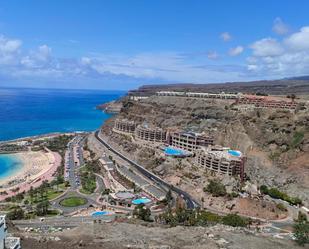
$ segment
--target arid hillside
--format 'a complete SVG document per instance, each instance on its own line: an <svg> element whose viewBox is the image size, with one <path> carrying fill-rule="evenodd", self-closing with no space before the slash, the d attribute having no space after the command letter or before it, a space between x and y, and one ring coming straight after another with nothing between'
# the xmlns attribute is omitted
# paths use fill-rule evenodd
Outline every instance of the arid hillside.
<svg viewBox="0 0 309 249"><path fill-rule="evenodd" d="M132 120L140 123L145 122L166 129L172 129L176 127L197 132L204 132L213 134L217 144L237 149L245 153L247 159L245 171L250 180L259 186L263 184L277 187L293 196L297 196L309 204L309 113L308 109L292 111L275 109L254 109L238 108L231 102L220 100L211 100L153 96L147 99L139 101L124 101L124 106L118 116ZM135 151L129 140L125 140L117 135L113 135L114 142L118 138L124 149L130 153ZM111 130L113 120L109 120L103 127L107 133ZM153 157L151 152L144 148L143 157L149 153L149 158ZM144 162L152 162L145 157Z"/></svg>

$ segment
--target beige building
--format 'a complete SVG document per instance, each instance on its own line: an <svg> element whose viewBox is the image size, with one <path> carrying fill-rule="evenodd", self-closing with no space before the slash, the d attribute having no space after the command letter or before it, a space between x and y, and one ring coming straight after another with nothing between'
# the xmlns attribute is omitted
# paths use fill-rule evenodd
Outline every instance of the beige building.
<svg viewBox="0 0 309 249"><path fill-rule="evenodd" d="M210 146L208 147L204 147L198 150L196 154L196 158L195 160L197 165L206 169L207 170L215 172L221 174L225 174L230 176L237 175L243 180L244 174L244 163L245 159L240 151L232 150L230 148L218 146Z"/></svg>
<svg viewBox="0 0 309 249"><path fill-rule="evenodd" d="M135 132L136 126L135 122L127 119L116 119L115 121L113 130L117 132L117 131L126 133L130 133L133 134Z"/></svg>
<svg viewBox="0 0 309 249"><path fill-rule="evenodd" d="M138 125L135 130L135 138L147 141L165 143L166 141L166 131L160 128L156 127L150 127L147 125Z"/></svg>
<svg viewBox="0 0 309 249"><path fill-rule="evenodd" d="M174 132L170 134L168 139L171 146L179 148L191 152L196 150L204 146L213 145L214 141L214 139L212 136L208 136L204 134L189 132Z"/></svg>

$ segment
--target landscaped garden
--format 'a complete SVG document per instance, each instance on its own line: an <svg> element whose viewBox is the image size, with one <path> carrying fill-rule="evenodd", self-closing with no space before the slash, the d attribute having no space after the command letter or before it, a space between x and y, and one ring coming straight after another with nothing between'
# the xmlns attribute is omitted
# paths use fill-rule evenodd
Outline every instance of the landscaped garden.
<svg viewBox="0 0 309 249"><path fill-rule="evenodd" d="M74 196L66 198L61 201L60 200L60 205L66 207L76 207L84 205L88 202L87 201L85 198Z"/></svg>

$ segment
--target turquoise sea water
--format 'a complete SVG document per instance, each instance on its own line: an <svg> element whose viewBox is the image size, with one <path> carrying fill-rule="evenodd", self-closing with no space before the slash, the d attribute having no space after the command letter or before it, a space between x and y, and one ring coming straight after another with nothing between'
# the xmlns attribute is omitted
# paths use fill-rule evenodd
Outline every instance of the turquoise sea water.
<svg viewBox="0 0 309 249"><path fill-rule="evenodd" d="M22 167L22 163L19 159L19 158L12 154L0 154L0 178L1 180L6 178L6 177L10 176L20 169Z"/></svg>
<svg viewBox="0 0 309 249"><path fill-rule="evenodd" d="M115 91L81 90L60 90L38 89L16 89L0 88L0 141L14 139L27 136L37 135L55 132L88 131L97 129L110 115L95 109L97 105L116 99L125 94L125 92Z"/></svg>

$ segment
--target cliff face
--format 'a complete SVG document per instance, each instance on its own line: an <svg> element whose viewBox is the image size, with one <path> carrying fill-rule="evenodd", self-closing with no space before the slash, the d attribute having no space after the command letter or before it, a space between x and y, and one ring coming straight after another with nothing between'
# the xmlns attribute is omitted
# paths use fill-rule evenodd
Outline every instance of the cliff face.
<svg viewBox="0 0 309 249"><path fill-rule="evenodd" d="M131 102L125 101L119 116L140 122L146 122L167 129L175 127L198 132L208 132L213 134L218 144L240 150L247 156L246 171L251 180L259 185L264 184L278 187L294 196L299 196L305 200L309 200L309 111L305 110L294 113L286 110L265 109L253 110L236 110L230 102L219 100L194 99L171 97L162 97L154 96L145 100L137 102Z"/></svg>

